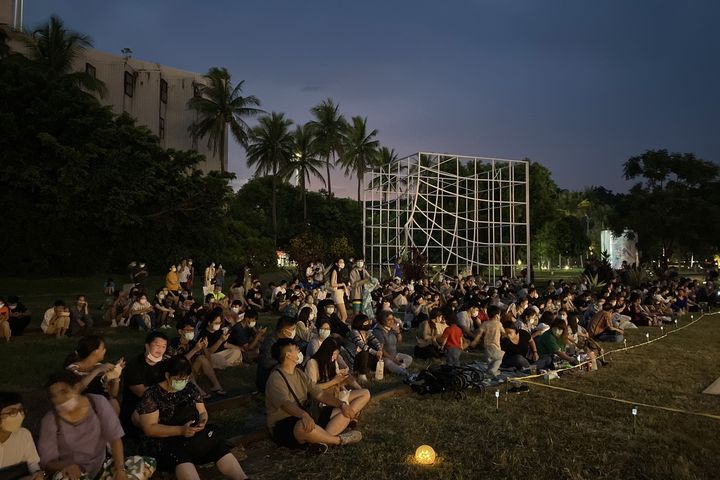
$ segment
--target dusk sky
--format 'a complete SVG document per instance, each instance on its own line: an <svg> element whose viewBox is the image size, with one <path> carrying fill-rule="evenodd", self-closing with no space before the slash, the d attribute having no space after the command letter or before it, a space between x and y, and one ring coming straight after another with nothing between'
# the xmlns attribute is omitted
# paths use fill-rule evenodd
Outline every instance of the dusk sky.
<svg viewBox="0 0 720 480"><path fill-rule="evenodd" d="M368 126L379 129L379 140L403 156L420 150L515 159L527 157L548 166L560 187L575 189L598 184L620 192L630 185L622 179L622 163L629 157L655 148L694 153L707 160L720 161L720 3L716 1L603 0L389 1L295 0L291 1L25 0L25 28L34 27L54 13L62 17L68 27L90 35L97 49L118 53L124 47L132 48L135 58L157 62L182 69L203 72L213 66L226 66L236 80L245 79L245 93L259 96L266 111L282 111L297 123L310 120L310 107L331 96L348 119L354 115L368 116ZM241 147L234 145L230 151L230 169L244 179L250 176ZM337 194L354 196L354 179L332 184Z"/></svg>

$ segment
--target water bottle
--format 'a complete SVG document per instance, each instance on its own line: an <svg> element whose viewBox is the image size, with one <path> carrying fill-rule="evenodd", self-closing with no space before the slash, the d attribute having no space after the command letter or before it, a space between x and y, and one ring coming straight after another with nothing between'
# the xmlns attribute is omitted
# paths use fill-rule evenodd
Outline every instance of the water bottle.
<svg viewBox="0 0 720 480"><path fill-rule="evenodd" d="M385 360L381 359L377 362L375 373L375 379L378 380L383 380L384 376L384 361Z"/></svg>

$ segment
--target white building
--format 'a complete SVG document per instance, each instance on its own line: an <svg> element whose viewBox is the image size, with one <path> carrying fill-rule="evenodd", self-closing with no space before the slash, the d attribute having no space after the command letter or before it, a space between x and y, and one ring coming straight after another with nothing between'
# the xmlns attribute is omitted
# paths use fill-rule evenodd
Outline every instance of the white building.
<svg viewBox="0 0 720 480"><path fill-rule="evenodd" d="M203 74L175 69L152 62L144 61L87 48L75 62L74 71L86 71L105 83L106 93L98 98L101 103L110 106L117 115L126 112L157 135L163 147L179 150L196 150L207 158L199 166L203 171L218 170L223 166L227 169L227 144L223 160L209 148L205 139L194 142L187 129L197 118L197 112L187 108L187 101L198 93L198 85L204 82ZM19 31L22 2L18 0L0 0L0 28L16 27L11 34L10 49L24 54L27 50L25 43L27 36Z"/></svg>

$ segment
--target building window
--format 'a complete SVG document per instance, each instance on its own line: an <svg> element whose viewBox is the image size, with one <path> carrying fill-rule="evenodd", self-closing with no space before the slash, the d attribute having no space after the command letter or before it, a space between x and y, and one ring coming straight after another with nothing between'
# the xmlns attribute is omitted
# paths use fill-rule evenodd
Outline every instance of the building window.
<svg viewBox="0 0 720 480"><path fill-rule="evenodd" d="M96 69L92 64L88 63L86 63L85 67L85 71L87 75L91 76L93 78L97 78L96 75Z"/></svg>
<svg viewBox="0 0 720 480"><path fill-rule="evenodd" d="M160 82L160 101L163 103L167 104L168 96L168 86L167 82L163 79L161 79Z"/></svg>
<svg viewBox="0 0 720 480"><path fill-rule="evenodd" d="M133 74L125 70L124 77L124 94L130 97L133 97L135 84L135 78Z"/></svg>
<svg viewBox="0 0 720 480"><path fill-rule="evenodd" d="M164 118L160 117L159 122L159 137L160 141L165 139L165 122Z"/></svg>

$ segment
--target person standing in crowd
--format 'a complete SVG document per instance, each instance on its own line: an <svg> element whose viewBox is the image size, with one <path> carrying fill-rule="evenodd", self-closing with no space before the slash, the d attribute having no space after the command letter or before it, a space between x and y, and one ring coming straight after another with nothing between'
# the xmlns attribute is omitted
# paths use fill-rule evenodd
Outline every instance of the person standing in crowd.
<svg viewBox="0 0 720 480"><path fill-rule="evenodd" d="M177 268L175 265L171 265L167 274L165 278L165 287L172 295L176 296L179 294L180 286L179 276L177 272Z"/></svg>
<svg viewBox="0 0 720 480"><path fill-rule="evenodd" d="M10 392L0 392L0 478L31 480L44 480L45 474L39 467L40 459L30 431L22 426L25 419L25 412L21 397L18 393Z"/></svg>
<svg viewBox="0 0 720 480"><path fill-rule="evenodd" d="M226 270L223 268L222 264L219 264L218 267L215 272L214 279L214 284L220 288L221 290L224 285L225 278L226 274Z"/></svg>
<svg viewBox="0 0 720 480"><path fill-rule="evenodd" d="M181 289L186 292L190 291L188 288L188 279L190 274L190 270L186 259L182 259L178 268L178 279Z"/></svg>
<svg viewBox="0 0 720 480"><path fill-rule="evenodd" d="M209 266L205 269L204 276L204 287L209 288L212 284L213 281L215 277L216 272L215 263L211 262Z"/></svg>
<svg viewBox="0 0 720 480"><path fill-rule="evenodd" d="M41 324L41 330L48 335L56 335L56 338L61 338L65 335L70 325L70 314L65 305L64 301L60 300L56 300L53 307L46 310L43 316L43 320Z"/></svg>
<svg viewBox="0 0 720 480"><path fill-rule="evenodd" d="M93 326L93 320L90 314L86 296L82 294L76 297L76 304L70 308L70 324L69 335L72 336L82 332L89 332Z"/></svg>
<svg viewBox="0 0 720 480"><path fill-rule="evenodd" d="M500 319L500 308L494 305L490 305L487 309L488 321L482 323L478 329L475 337L469 346L474 349L481 341L483 342L485 359L488 363L488 372L492 377L496 377L500 374L499 370L504 354L500 345L500 340L504 333Z"/></svg>
<svg viewBox="0 0 720 480"><path fill-rule="evenodd" d="M20 300L18 296L13 295L8 297L7 301L7 305L9 309L9 325L13 336L22 336L25 329L27 328L31 321L31 313L25 305Z"/></svg>
<svg viewBox="0 0 720 480"><path fill-rule="evenodd" d="M457 318L454 313L448 313L446 321L448 325L446 329L443 331L440 342L440 346L444 350L447 364L450 365L459 365L460 361L460 357L464 346L464 338L462 329L457 324Z"/></svg>
<svg viewBox="0 0 720 480"><path fill-rule="evenodd" d="M336 262L331 270L329 284L332 295L332 299L338 311L338 316L343 323L347 320L347 313L345 303L345 297L348 291L348 284L342 280L345 275L345 264L344 259L340 258Z"/></svg>
<svg viewBox="0 0 720 480"><path fill-rule="evenodd" d="M364 259L357 259L350 273L349 278L351 290L351 294L352 310L354 314L360 313L362 306L363 287L367 284L370 278L370 274L365 268L365 264Z"/></svg>

